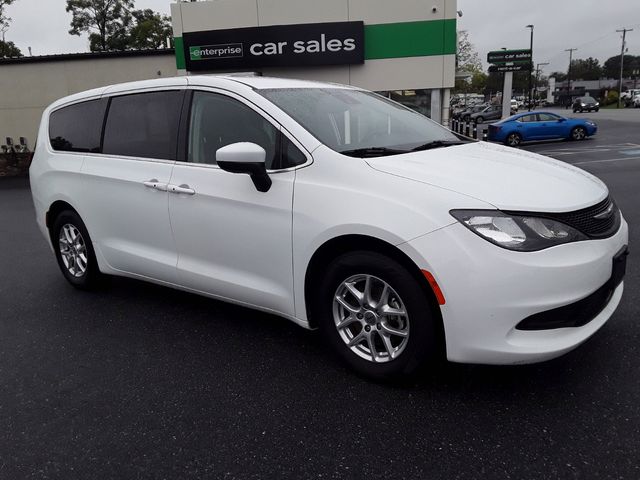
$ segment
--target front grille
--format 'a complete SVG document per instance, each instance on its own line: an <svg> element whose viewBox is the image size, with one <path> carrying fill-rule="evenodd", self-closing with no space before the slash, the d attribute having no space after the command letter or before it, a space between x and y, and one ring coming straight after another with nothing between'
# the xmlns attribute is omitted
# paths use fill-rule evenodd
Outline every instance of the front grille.
<svg viewBox="0 0 640 480"><path fill-rule="evenodd" d="M586 235L592 238L606 238L615 234L619 230L621 220L620 211L611 197L607 197L606 199L590 207L571 212L553 213L531 212L531 216L543 217L559 221L572 227ZM602 219L593 218L607 211L610 206L612 207L611 214ZM526 215L530 213L518 212L507 212L519 215Z"/></svg>

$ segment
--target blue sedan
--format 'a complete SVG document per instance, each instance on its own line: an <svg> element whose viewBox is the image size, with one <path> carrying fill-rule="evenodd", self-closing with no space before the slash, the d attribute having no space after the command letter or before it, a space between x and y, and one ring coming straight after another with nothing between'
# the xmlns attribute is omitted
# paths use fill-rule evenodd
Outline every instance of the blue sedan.
<svg viewBox="0 0 640 480"><path fill-rule="evenodd" d="M597 125L591 120L567 118L549 112L536 111L517 114L495 123L489 125L488 137L490 141L502 142L509 146L515 147L526 141L553 139L561 138L573 140L582 140L596 133Z"/></svg>

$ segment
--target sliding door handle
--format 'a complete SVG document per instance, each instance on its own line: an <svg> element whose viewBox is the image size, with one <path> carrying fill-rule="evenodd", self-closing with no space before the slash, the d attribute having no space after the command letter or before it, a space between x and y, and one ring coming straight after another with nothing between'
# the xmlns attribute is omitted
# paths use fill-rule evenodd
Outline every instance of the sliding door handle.
<svg viewBox="0 0 640 480"><path fill-rule="evenodd" d="M196 193L194 189L190 188L188 184L183 184L179 186L173 185L168 185L168 191L171 193L193 195Z"/></svg>

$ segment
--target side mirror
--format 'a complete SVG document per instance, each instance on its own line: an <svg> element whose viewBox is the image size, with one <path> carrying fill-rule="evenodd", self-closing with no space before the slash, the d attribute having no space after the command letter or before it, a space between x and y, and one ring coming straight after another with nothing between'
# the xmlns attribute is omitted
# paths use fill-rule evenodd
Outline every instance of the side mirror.
<svg viewBox="0 0 640 480"><path fill-rule="evenodd" d="M216 164L223 170L232 173L249 174L257 190L261 192L267 192L273 183L267 173L265 163L266 152L262 147L254 143L246 142L239 142L224 146L216 151Z"/></svg>
<svg viewBox="0 0 640 480"><path fill-rule="evenodd" d="M558 119L558 122L565 122L566 120L566 119L561 117L561 118Z"/></svg>

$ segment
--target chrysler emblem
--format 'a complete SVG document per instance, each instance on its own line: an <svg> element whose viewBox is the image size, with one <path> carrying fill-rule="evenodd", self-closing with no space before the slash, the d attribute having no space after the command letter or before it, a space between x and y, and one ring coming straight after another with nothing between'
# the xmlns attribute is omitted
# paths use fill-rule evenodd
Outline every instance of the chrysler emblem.
<svg viewBox="0 0 640 480"><path fill-rule="evenodd" d="M611 203L605 211L593 216L593 219L600 220L606 219L608 218L612 215L613 209L613 203Z"/></svg>

